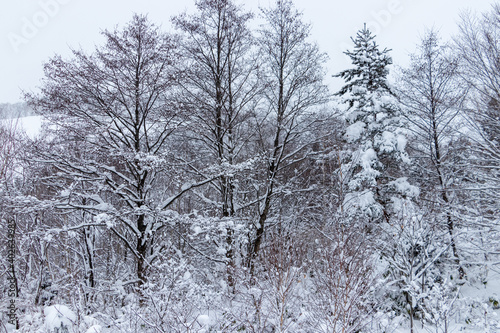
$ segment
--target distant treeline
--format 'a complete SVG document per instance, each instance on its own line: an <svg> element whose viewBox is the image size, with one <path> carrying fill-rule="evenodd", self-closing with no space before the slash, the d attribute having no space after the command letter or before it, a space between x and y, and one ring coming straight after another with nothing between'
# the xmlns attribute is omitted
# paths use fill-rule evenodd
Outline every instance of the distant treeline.
<svg viewBox="0 0 500 333"><path fill-rule="evenodd" d="M26 103L22 102L17 102L19 103L0 103L0 119L5 119L23 117L29 116L33 115L33 111Z"/></svg>

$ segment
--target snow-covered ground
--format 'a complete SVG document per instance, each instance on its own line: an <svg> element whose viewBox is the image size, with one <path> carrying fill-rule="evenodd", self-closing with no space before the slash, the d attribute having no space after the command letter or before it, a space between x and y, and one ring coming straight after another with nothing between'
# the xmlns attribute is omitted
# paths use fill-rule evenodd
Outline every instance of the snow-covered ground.
<svg viewBox="0 0 500 333"><path fill-rule="evenodd" d="M491 274L489 282L484 285L479 284L473 285L468 283L462 286L455 301L451 304L444 304L440 311L449 306L450 310L446 320L439 320L437 324L423 323L415 319L413 333L434 332L438 333L467 332L480 332L489 333L500 332L500 306L499 302L500 288L500 274ZM100 321L92 315L88 316L82 315L80 319L70 305L57 304L43 308L42 315L29 315L23 319L24 325L35 332L56 332L62 328L67 328L69 332L102 333L116 333L116 327L107 327L106 323ZM386 333L411 333L408 317L403 316L389 320L384 314L380 316L375 316L371 325L361 332ZM199 325L197 332L212 332L210 326L218 320L216 312L211 312L215 315L198 315L196 319ZM123 318L117 318L116 322L127 322L126 313ZM8 327L8 332L18 332L12 327ZM294 332L293 329L286 332ZM27 332L25 329L20 332Z"/></svg>

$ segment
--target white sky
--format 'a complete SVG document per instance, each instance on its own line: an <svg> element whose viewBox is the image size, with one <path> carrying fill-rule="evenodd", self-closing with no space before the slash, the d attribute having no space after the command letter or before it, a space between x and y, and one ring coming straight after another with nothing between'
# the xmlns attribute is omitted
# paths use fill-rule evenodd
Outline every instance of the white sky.
<svg viewBox="0 0 500 333"><path fill-rule="evenodd" d="M192 11L195 0L18 0L4 1L0 15L0 103L22 101L21 90L35 91L43 74L43 63L55 54L68 55L70 47L76 48L81 47L90 52L95 45L101 45L103 41L100 31L122 25L131 19L133 12L147 14L152 22L162 25L165 30L170 31L170 18L185 10ZM353 47L350 38L362 27L364 22L376 33L378 45L392 49L394 64L405 65L408 61L408 53L413 52L425 29L431 27L437 28L445 41L457 32L457 22L462 11L467 9L480 12L490 11L492 0L295 0L296 7L303 11L305 21L313 24L313 40L317 41L321 50L328 53L330 60L327 65L328 73L327 81L334 92L343 82L331 78L331 75L350 67L350 62L341 52ZM237 0L238 3L244 3L247 9L257 12L259 6L267 6L275 0Z"/></svg>

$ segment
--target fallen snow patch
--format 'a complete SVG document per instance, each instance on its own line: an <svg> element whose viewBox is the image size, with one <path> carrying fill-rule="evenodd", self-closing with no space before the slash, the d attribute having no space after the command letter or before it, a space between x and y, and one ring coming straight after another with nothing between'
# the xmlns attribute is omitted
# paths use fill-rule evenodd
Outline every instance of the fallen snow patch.
<svg viewBox="0 0 500 333"><path fill-rule="evenodd" d="M44 309L45 321L45 329L49 332L69 331L73 331L73 325L77 318L76 314L66 306L57 304L52 306L47 307Z"/></svg>

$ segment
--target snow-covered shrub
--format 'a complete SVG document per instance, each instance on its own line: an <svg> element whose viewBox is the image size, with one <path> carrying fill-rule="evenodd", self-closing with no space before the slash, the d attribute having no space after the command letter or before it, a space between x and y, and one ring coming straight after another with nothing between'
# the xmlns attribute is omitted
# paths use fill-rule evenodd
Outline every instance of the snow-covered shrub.
<svg viewBox="0 0 500 333"><path fill-rule="evenodd" d="M325 228L316 234L316 251L310 273L311 275L312 289L308 307L308 320L317 332L357 332L365 326L373 313L374 308L371 296L374 285L375 276L371 262L373 255L368 246L367 239L362 231L358 228L339 223Z"/></svg>

